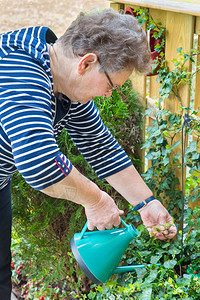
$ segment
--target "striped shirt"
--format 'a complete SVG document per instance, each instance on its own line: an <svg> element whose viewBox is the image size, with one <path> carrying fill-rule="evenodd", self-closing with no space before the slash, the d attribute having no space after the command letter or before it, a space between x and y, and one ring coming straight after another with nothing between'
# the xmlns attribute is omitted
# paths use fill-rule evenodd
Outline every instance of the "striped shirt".
<svg viewBox="0 0 200 300"><path fill-rule="evenodd" d="M56 38L52 31L46 27L40 27L39 26L19 30L0 35L0 189L4 187L10 177L18 170L22 175L28 184L37 190L41 190L58 182L66 177L72 171L72 165L70 161L60 150L56 142L57 137L64 128L71 137L81 153L92 167L100 179L107 177L120 171L132 164L129 158L113 137L110 132L102 122L97 109L93 101L90 101L86 104L75 103L71 101L64 95L55 98L53 91L53 80L50 68L50 59L47 47L47 43L54 42Z"/></svg>

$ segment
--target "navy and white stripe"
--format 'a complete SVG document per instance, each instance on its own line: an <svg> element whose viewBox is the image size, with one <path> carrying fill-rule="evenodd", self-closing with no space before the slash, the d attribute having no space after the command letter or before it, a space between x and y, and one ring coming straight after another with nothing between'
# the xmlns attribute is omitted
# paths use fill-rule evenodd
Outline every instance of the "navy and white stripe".
<svg viewBox="0 0 200 300"><path fill-rule="evenodd" d="M70 117L68 121L65 125L67 131L73 140L76 144L79 150L95 171L100 179L102 179L120 171L121 170L132 164L130 160L114 138L113 137L107 127L103 124L98 111L93 101L91 101L84 105L72 103L70 111Z"/></svg>
<svg viewBox="0 0 200 300"><path fill-rule="evenodd" d="M52 75L50 71L50 61L45 37L49 29L45 27L35 27L20 30L6 34L0 35L0 155L0 189L4 186L9 177L13 175L16 170L20 172L28 183L35 189L40 190L61 180L71 172L72 165L65 155L60 152L55 139L62 129L66 129L76 144L79 150L91 165L100 178L104 178L117 172L127 167L132 163L105 126L103 124L99 116L98 111L93 102L91 101L84 105L72 102L64 96L59 97L62 99L55 99L53 92L53 84ZM66 112L63 110L62 116L58 116L58 110L61 100L69 104Z"/></svg>

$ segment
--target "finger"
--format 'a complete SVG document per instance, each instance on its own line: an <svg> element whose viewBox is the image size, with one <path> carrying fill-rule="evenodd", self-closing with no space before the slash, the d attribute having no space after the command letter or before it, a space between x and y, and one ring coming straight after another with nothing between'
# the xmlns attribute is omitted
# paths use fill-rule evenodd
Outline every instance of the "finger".
<svg viewBox="0 0 200 300"><path fill-rule="evenodd" d="M175 225L173 227L172 225L169 229L168 236L168 238L173 238L177 233L177 229Z"/></svg>
<svg viewBox="0 0 200 300"><path fill-rule="evenodd" d="M123 215L124 213L124 211L122 210L118 210L118 213L113 214L112 219L112 225L109 223L107 224L112 226L109 228L109 229L113 227L113 226L116 227L120 225L121 224L121 220L120 215ZM107 226L106 227L107 229Z"/></svg>
<svg viewBox="0 0 200 300"><path fill-rule="evenodd" d="M97 228L99 231L103 231L107 228L106 227L102 225L98 225Z"/></svg>
<svg viewBox="0 0 200 300"><path fill-rule="evenodd" d="M156 239L164 240L166 239L170 239L172 238L176 235L177 231L175 226L174 231L170 231L170 230L166 232L166 231L159 233L156 234Z"/></svg>
<svg viewBox="0 0 200 300"><path fill-rule="evenodd" d="M158 239L163 240L168 239L168 231L166 230L164 231L156 231L155 234L155 238Z"/></svg>
<svg viewBox="0 0 200 300"><path fill-rule="evenodd" d="M171 238L175 237L176 233L171 233L168 235L168 239L173 239Z"/></svg>
<svg viewBox="0 0 200 300"><path fill-rule="evenodd" d="M169 231L167 230L163 230L162 233L165 237L166 236L169 234Z"/></svg>
<svg viewBox="0 0 200 300"><path fill-rule="evenodd" d="M113 226L114 225L108 224L104 227L107 229L111 229Z"/></svg>
<svg viewBox="0 0 200 300"><path fill-rule="evenodd" d="M88 227L87 225L88 229L89 230L91 231L94 230L95 227L92 222L88 221Z"/></svg>
<svg viewBox="0 0 200 300"><path fill-rule="evenodd" d="M156 239L163 240L169 239L167 238L169 237L165 237L164 235L159 235L161 234L157 235L156 234Z"/></svg>
<svg viewBox="0 0 200 300"><path fill-rule="evenodd" d="M157 230L152 228L148 228L148 230L150 237L154 237L154 238L162 240L166 239L165 234L164 236L162 232L158 232Z"/></svg>
<svg viewBox="0 0 200 300"><path fill-rule="evenodd" d="M113 226L117 227L118 226L121 224L121 219L119 218L113 222Z"/></svg>
<svg viewBox="0 0 200 300"><path fill-rule="evenodd" d="M124 213L124 211L123 210L119 210L119 215L123 215Z"/></svg>

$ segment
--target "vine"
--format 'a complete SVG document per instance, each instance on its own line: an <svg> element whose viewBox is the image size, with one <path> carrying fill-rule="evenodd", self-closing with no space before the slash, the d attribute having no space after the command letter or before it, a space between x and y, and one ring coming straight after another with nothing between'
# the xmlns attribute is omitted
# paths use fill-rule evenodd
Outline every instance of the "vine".
<svg viewBox="0 0 200 300"><path fill-rule="evenodd" d="M146 158L151 164L143 175L146 182L153 191L156 197L167 204L168 209L178 224L180 224L182 207L180 183L175 171L181 169L181 152L176 151L183 141L184 168L187 167L187 173L185 196L184 226L184 248L181 247L182 233L179 229L176 240L170 241L162 241L151 239L143 225L138 226L138 239L135 239L125 253L123 258L126 264L152 264L151 268L147 266L142 269L136 268L135 272L121 275L114 280L110 280L105 286L96 288L96 292L91 291L88 296L89 299L127 299L150 300L154 299L163 300L187 299L189 300L200 299L200 245L199 241L200 235L200 209L196 206L193 210L189 206L189 202L193 202L200 198L200 179L199 175L200 165L200 157L198 143L200 139L200 127L195 120L200 121L197 115L198 110L194 111L191 107L184 107L183 96L181 92L182 87L186 85L191 89L191 83L194 77L199 70L199 66L189 73L186 66L188 61L194 62L200 51L193 49L188 53L184 53L182 47L177 49L178 58L172 60L174 67L170 69L164 55L165 29L161 23L156 23L147 10L140 9L134 12L141 25L147 23L146 30L153 30L153 37L161 41L154 46L159 55L154 62L152 73L157 73L157 80L160 84L157 97L156 110L151 108L144 111L144 116L150 116L154 115L155 119L147 130L148 137L142 147L146 150ZM170 101L171 96L175 97L179 104L178 111L174 112L163 108L165 101ZM185 135L190 137L195 133L196 140L187 143L180 138L184 122L186 122ZM130 206L127 219L132 222L139 222L139 216ZM184 113L191 113L189 117ZM160 267L154 264L161 263Z"/></svg>
<svg viewBox="0 0 200 300"><path fill-rule="evenodd" d="M198 143L200 140L200 129L198 123L196 122L198 110L194 111L191 107L185 107L183 99L184 95L181 94L182 87L187 85L190 90L192 85L192 81L200 69L200 65L190 72L187 69L187 62L195 63L197 57L200 53L199 49L191 49L188 53L184 53L183 48L179 47L177 50L177 58L171 59L174 67L170 69L166 60L164 51L166 30L160 21L157 24L150 14L148 10L142 9L135 11L136 17L142 26L146 21L147 31L153 31L153 36L156 41L154 48L159 55L153 62L152 74L156 70L157 77L156 82L160 83L158 94L155 98L159 100L156 103L156 113L154 109L150 108L145 111L144 116L149 116L154 114L155 119L147 130L148 138L142 146L146 151L146 159L151 162L151 165L143 175L147 183L159 199L164 202L177 221L180 219L181 205L181 198L180 183L175 171L181 168L181 153L177 151L177 147L181 145L180 135L183 125L185 112L190 113L193 118L186 130L188 136L195 134L196 141L189 141L184 153L184 167L187 167L190 176L187 176L186 185L186 204L188 205L189 201L194 201L200 198L199 178L200 162L200 157ZM175 113L163 108L163 103L170 100L171 95L175 97L179 103L179 109ZM173 198L173 202L168 200Z"/></svg>

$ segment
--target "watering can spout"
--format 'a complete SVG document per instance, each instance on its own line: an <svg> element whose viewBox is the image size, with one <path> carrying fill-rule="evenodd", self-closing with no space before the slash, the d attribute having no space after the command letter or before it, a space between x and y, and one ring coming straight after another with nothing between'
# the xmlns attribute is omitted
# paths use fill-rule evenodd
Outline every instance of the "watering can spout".
<svg viewBox="0 0 200 300"><path fill-rule="evenodd" d="M94 231L86 232L87 228L87 221L81 233L76 233L70 241L70 245L73 253L80 267L90 280L97 284L105 283L109 279L112 274L130 272L138 268L144 267L144 265L122 266L118 266L122 256L131 241L139 235L135 227L131 225L127 225L121 218L121 221L125 228L118 228L109 230L99 231Z"/></svg>
<svg viewBox="0 0 200 300"><path fill-rule="evenodd" d="M117 274L122 273L135 271L135 269L147 267L145 266L152 266L152 264L141 264L139 265L131 265L123 266L119 266L114 269L113 274ZM161 264L157 263L156 264L157 266L161 266Z"/></svg>

